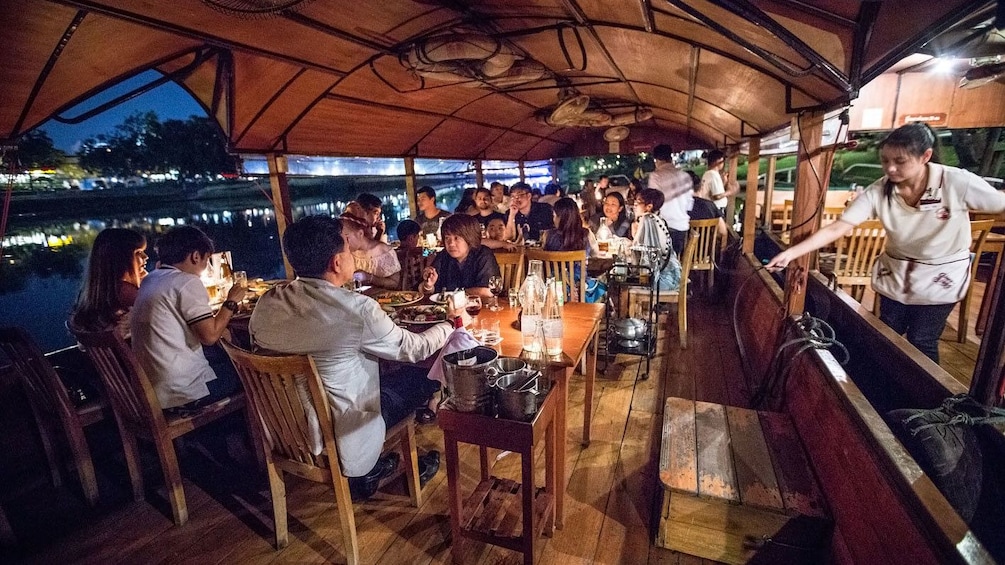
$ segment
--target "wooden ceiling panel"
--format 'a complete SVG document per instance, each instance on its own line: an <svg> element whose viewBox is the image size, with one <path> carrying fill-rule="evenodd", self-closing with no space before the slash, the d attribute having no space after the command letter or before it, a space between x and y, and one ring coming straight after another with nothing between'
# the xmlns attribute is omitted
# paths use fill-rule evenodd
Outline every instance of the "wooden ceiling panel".
<svg viewBox="0 0 1005 565"><path fill-rule="evenodd" d="M238 53L234 57L235 74L234 87L242 96L236 96L234 114L235 118L234 135L238 135L251 125L256 116L267 107L274 96L281 95L290 87L292 80L303 70L286 63ZM329 76L328 85L333 81Z"/></svg>
<svg viewBox="0 0 1005 565"><path fill-rule="evenodd" d="M849 72L853 46L854 28L839 29L832 32L816 28L812 25L778 14L768 14L824 58L843 71L847 76Z"/></svg>
<svg viewBox="0 0 1005 565"><path fill-rule="evenodd" d="M457 19L457 12L427 3L404 0L388 0L379 2L307 2L301 7L297 7L297 12L309 18L317 20L352 35L386 46L391 46L408 40L428 29L437 27Z"/></svg>
<svg viewBox="0 0 1005 565"><path fill-rule="evenodd" d="M700 13L714 22L752 45L762 49L788 64L800 69L810 68L810 62L802 55L764 27L724 8L711 1L699 1L691 0L690 4ZM711 28L707 28L707 40L714 45L733 44L733 41Z"/></svg>
<svg viewBox="0 0 1005 565"><path fill-rule="evenodd" d="M562 33L568 55L563 53L558 33L554 30L544 31L530 35L512 38L512 42L526 52L533 53L538 61L557 74L570 77L583 76L617 77L616 72L609 62L596 42L586 30L579 30L579 37L582 41L582 49L572 29L565 29Z"/></svg>
<svg viewBox="0 0 1005 565"><path fill-rule="evenodd" d="M469 122L448 119L444 121L424 137L418 144L418 155L425 157L448 157L466 159L475 159L481 157L484 149L494 139L503 134L505 130L474 125Z"/></svg>
<svg viewBox="0 0 1005 565"><path fill-rule="evenodd" d="M687 115L688 101L688 96L686 92L680 92L668 88L664 88L652 85L637 83L632 83L633 87L638 94L643 103L652 108L661 108L671 110L683 115Z"/></svg>
<svg viewBox="0 0 1005 565"><path fill-rule="evenodd" d="M598 32L602 41L617 61L620 69L628 80L654 83L686 91L690 59L690 49L677 41L658 35L612 28L599 28Z"/></svg>
<svg viewBox="0 0 1005 565"><path fill-rule="evenodd" d="M303 119L298 122L286 138L289 146L296 147L296 153L360 156L402 156L408 154L415 144L442 120L438 117L374 107L337 100L325 99L314 106Z"/></svg>
<svg viewBox="0 0 1005 565"><path fill-rule="evenodd" d="M494 140L485 149L486 154L490 154L496 156L496 158L506 160L519 160L523 158L527 151L540 142L540 138L530 137L514 132L506 132L501 136Z"/></svg>
<svg viewBox="0 0 1005 565"><path fill-rule="evenodd" d="M771 125L786 121L784 90L776 81L748 67L744 67L711 52L702 52L699 63L695 89L695 96L704 100L712 101L760 129L766 129Z"/></svg>
<svg viewBox="0 0 1005 565"><path fill-rule="evenodd" d="M488 92L486 89L456 85L430 79L425 81L426 88L421 88L423 83L414 77L392 57L382 57L374 62L375 71L368 66L361 68L339 81L334 92L341 95L397 106L446 114L452 113L466 104L482 97Z"/></svg>
<svg viewBox="0 0 1005 565"><path fill-rule="evenodd" d="M591 21L610 22L644 29L645 21L643 13L643 7L646 3L641 0L577 0L577 4Z"/></svg>
<svg viewBox="0 0 1005 565"><path fill-rule="evenodd" d="M481 122L488 122L501 125L508 129L533 114L535 110L513 98L502 94L489 94L459 109L454 115L470 120Z"/></svg>
<svg viewBox="0 0 1005 565"><path fill-rule="evenodd" d="M31 126L41 123L61 108L92 91L100 91L140 70L148 68L155 62L166 57L182 53L187 49L197 46L195 42L183 40L165 33L153 32L138 25L130 24L97 15L87 15L67 43L52 69L51 73L40 90L24 124Z"/></svg>
<svg viewBox="0 0 1005 565"><path fill-rule="evenodd" d="M273 148L279 135L326 92L331 88L334 79L331 75L318 71L307 71L297 76L289 88L281 91L275 101L265 107L260 116L252 122L236 128L232 142L236 149L256 150L264 148ZM339 128L332 135L342 135L346 130Z"/></svg>

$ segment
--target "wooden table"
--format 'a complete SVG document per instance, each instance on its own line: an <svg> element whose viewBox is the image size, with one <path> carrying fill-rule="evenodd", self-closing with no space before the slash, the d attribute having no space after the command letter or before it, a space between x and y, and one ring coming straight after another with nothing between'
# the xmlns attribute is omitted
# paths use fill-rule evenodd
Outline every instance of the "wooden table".
<svg viewBox="0 0 1005 565"><path fill-rule="evenodd" d="M452 537L453 543L451 550L454 563L464 563L461 538L468 538L523 552L525 565L533 563L537 537L543 532L550 537L555 525L557 500L561 498L564 485L556 487L557 463L562 454L555 451L563 446L556 440L558 391L552 389L546 396L533 420L529 423L443 409L439 412L438 422L444 433L444 439ZM460 491L458 441L478 445L483 455L487 447L509 451L521 455L521 483L489 476L488 460L483 456L480 462L480 482L464 501ZM545 441L545 487L539 490L535 485L535 447Z"/></svg>

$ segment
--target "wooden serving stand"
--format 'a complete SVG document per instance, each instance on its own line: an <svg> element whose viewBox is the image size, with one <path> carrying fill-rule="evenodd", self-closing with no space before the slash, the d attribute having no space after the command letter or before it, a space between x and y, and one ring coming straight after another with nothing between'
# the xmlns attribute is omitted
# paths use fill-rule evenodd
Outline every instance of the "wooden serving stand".
<svg viewBox="0 0 1005 565"><path fill-rule="evenodd" d="M533 563L536 550L536 541L541 532L550 537L556 527L555 518L556 496L562 496L557 490L556 455L556 421L558 395L553 388L546 396L533 420L525 422L441 409L436 417L444 435L452 537L452 557L455 564L464 563L462 539L471 539L522 552L525 564ZM463 500L460 492L458 441L478 445L480 449L480 481L472 493ZM489 447L513 452L521 455L521 482L490 476L486 451ZM543 438L545 442L545 487L534 487L535 449Z"/></svg>

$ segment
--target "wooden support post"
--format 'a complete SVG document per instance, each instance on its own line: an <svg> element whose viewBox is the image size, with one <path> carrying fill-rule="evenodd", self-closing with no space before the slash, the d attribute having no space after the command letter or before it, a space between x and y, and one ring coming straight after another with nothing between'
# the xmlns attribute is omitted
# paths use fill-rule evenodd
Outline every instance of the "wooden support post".
<svg viewBox="0 0 1005 565"><path fill-rule="evenodd" d="M476 178L476 189L485 187L484 179L484 175L482 165L482 160L479 159L474 161L475 172Z"/></svg>
<svg viewBox="0 0 1005 565"><path fill-rule="evenodd" d="M290 199L287 175L288 168L286 156L270 152L267 157L273 205L276 216L279 239L281 241L288 225L293 223L292 210ZM284 251L283 256L284 267L287 279L293 279L295 275Z"/></svg>
<svg viewBox="0 0 1005 565"><path fill-rule="evenodd" d="M735 195L728 198L725 213L725 221L728 228L732 230L735 223ZM726 168L733 182L738 182L737 172L738 160L738 153L733 153L729 158Z"/></svg>
<svg viewBox="0 0 1005 565"><path fill-rule="evenodd" d="M792 220L791 243L796 244L805 239L820 227L820 210L828 184L830 158L828 153L821 150L824 112L807 112L798 118L799 145L797 171L797 183L795 188ZM816 252L812 252L794 260L788 267L786 281L786 311L789 316L802 314L805 303L806 283L810 265L816 264Z"/></svg>
<svg viewBox="0 0 1005 565"><path fill-rule="evenodd" d="M1005 393L1005 313L1005 291L1002 286L1005 282L1005 269L999 269L997 281L988 282L995 285L991 303L989 322L981 340L981 344L969 392L971 396L987 406L1002 405L1002 400Z"/></svg>
<svg viewBox="0 0 1005 565"><path fill-rule="evenodd" d="M415 218L418 212L416 198L416 189L417 191L415 170L413 157L404 157L405 173L406 194L408 201L410 217Z"/></svg>
<svg viewBox="0 0 1005 565"><path fill-rule="evenodd" d="M759 161L760 138L755 137L749 140L748 165L746 183L746 193L743 220L743 253L753 253L755 233L757 195L759 171Z"/></svg>
<svg viewBox="0 0 1005 565"><path fill-rule="evenodd" d="M773 231L773 227L772 223L773 219L772 213L773 201L773 192L777 162L777 156L773 155L769 157L767 166L766 177L764 201L764 205L762 209L762 221L767 231Z"/></svg>
<svg viewBox="0 0 1005 565"><path fill-rule="evenodd" d="M526 182L525 164L523 160L518 161L519 177L519 182Z"/></svg>
<svg viewBox="0 0 1005 565"><path fill-rule="evenodd" d="M550 168L551 180L557 182L558 178L558 165L556 159L550 159Z"/></svg>

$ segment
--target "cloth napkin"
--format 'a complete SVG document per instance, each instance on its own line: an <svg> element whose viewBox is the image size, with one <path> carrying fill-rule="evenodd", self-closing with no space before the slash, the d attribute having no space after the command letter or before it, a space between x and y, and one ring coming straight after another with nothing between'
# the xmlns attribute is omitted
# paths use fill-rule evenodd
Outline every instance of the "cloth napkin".
<svg viewBox="0 0 1005 565"><path fill-rule="evenodd" d="M454 330L449 334L434 363L427 376L428 379L438 381L442 384L445 384L445 377L443 369L443 356L460 351L469 349L481 345L466 328L459 328Z"/></svg>

